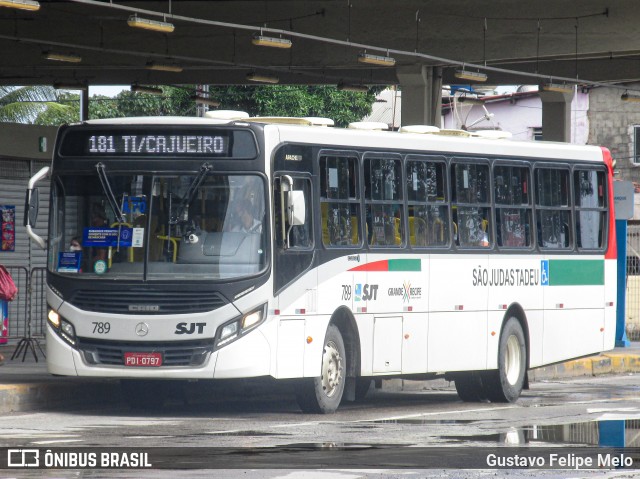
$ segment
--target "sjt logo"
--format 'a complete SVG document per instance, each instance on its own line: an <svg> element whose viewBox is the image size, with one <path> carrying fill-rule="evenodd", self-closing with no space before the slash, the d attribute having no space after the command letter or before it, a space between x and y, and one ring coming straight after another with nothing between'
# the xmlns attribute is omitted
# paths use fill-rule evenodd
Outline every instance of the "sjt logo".
<svg viewBox="0 0 640 479"><path fill-rule="evenodd" d="M363 301L376 300L377 298L378 284L355 284L355 301Z"/></svg>
<svg viewBox="0 0 640 479"><path fill-rule="evenodd" d="M205 322L197 323L191 323L181 322L176 325L176 329L174 334L179 334L177 335L186 334L193 334L197 330L197 334L203 334L206 324Z"/></svg>

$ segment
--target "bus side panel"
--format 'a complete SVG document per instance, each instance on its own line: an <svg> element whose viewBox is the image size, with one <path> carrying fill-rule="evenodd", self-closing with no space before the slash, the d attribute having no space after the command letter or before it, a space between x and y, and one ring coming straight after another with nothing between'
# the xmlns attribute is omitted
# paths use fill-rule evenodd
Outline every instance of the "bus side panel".
<svg viewBox="0 0 640 479"><path fill-rule="evenodd" d="M414 313L405 313L403 319L403 325L402 366L403 374L424 373L428 371L428 351L427 347L428 341L428 315L426 311L421 311Z"/></svg>
<svg viewBox="0 0 640 479"><path fill-rule="evenodd" d="M609 259L605 261L605 312L603 346L603 351L611 350L615 347L616 331L617 291L617 259Z"/></svg>
<svg viewBox="0 0 640 479"><path fill-rule="evenodd" d="M541 307L541 300L536 309L530 310L525 310L526 317L529 330L529 369L543 365L544 341L544 313ZM540 296L542 296L542 292L540 289Z"/></svg>
<svg viewBox="0 0 640 479"><path fill-rule="evenodd" d="M430 262L429 279L429 299L430 311L429 318L428 357L429 371L436 372L487 369L487 312L488 278L488 255L447 255L440 256L433 255Z"/></svg>
<svg viewBox="0 0 640 479"><path fill-rule="evenodd" d="M427 372L428 290L428 258L415 255L370 254L367 257L366 283L358 283L359 275L355 277L354 304L357 308L359 299L366 299L367 313L374 314L373 360L373 372L379 374L401 373L406 374Z"/></svg>
<svg viewBox="0 0 640 479"><path fill-rule="evenodd" d="M501 330L508 308L515 304L521 306L524 311L526 324L529 331L530 349L529 354L530 364L539 364L542 360L542 348L543 324L541 311L543 298L543 293L540 281L540 260L531 256L517 255L495 255L489 257L489 298L488 302L489 318L487 340L488 359L487 364L487 369L496 369L498 364L498 348Z"/></svg>
<svg viewBox="0 0 640 479"><path fill-rule="evenodd" d="M547 364L594 353L601 351L603 338L605 296L604 291L604 259L600 257L549 257L548 262L548 283L543 285L544 293L544 334L545 342L543 362Z"/></svg>
<svg viewBox="0 0 640 479"><path fill-rule="evenodd" d="M283 290L277 298L276 304L280 314L275 316L277 325L276 373L274 377L281 379L320 375L322 347L326 330L326 324L318 310L318 269L312 269ZM310 342L306 341L308 337L312 338Z"/></svg>

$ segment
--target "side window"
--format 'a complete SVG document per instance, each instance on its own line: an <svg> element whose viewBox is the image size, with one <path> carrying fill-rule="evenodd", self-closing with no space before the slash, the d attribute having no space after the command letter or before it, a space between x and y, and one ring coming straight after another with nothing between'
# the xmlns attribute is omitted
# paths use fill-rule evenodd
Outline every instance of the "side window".
<svg viewBox="0 0 640 479"><path fill-rule="evenodd" d="M288 234L289 240L289 249L308 249L313 246L312 235L312 207L311 180L308 178L301 178L293 176L293 190L300 190L304 192L305 204L305 223L301 225L290 225L287 220L286 214L283 214L282 191L282 182L281 177L276 178L274 188L274 201L275 235L277 242L277 247L283 248L285 239Z"/></svg>
<svg viewBox="0 0 640 479"><path fill-rule="evenodd" d="M390 155L383 157L365 157L364 164L365 200L366 206L366 231L368 244L373 247L397 247L403 244L403 226L404 222L402 176L402 164L400 158Z"/></svg>
<svg viewBox="0 0 640 479"><path fill-rule="evenodd" d="M572 247L570 191L569 169L536 168L535 172L536 190L536 223L538 238L538 243L541 248L552 249L568 249Z"/></svg>
<svg viewBox="0 0 640 479"><path fill-rule="evenodd" d="M455 240L460 247L469 248L489 248L493 242L492 238L490 183L489 165L481 163L461 163L452 163L451 175L452 179L452 212Z"/></svg>
<svg viewBox="0 0 640 479"><path fill-rule="evenodd" d="M606 216L606 191L605 172L601 170L576 169L573 174L574 184L574 196L576 212L576 242L579 249L600 249L604 247L605 230L607 225Z"/></svg>
<svg viewBox="0 0 640 479"><path fill-rule="evenodd" d="M322 230L322 241L325 246L356 246L361 244L359 221L360 215L360 199L358 193L358 177L357 158L348 156L328 156L320 156L320 199Z"/></svg>
<svg viewBox="0 0 640 479"><path fill-rule="evenodd" d="M530 195L530 173L528 167L496 164L493 171L495 203L496 241L498 246L506 248L530 248L532 244L532 205Z"/></svg>
<svg viewBox="0 0 640 479"><path fill-rule="evenodd" d="M443 160L427 159L425 157L411 156L407 158L406 167L407 200L408 204L408 223L409 243L414 247L445 246L449 244L449 210L446 183L446 165Z"/></svg>

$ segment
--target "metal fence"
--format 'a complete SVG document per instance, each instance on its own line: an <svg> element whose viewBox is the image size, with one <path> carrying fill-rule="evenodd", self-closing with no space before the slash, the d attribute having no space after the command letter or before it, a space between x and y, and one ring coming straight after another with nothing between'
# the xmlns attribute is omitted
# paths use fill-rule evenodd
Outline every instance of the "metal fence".
<svg viewBox="0 0 640 479"><path fill-rule="evenodd" d="M640 340L640 224L629 224L627 230L627 256L626 311L626 323L627 337L631 340Z"/></svg>
<svg viewBox="0 0 640 479"><path fill-rule="evenodd" d="M16 346L13 358L23 353L23 361L27 352L31 350L36 360L39 351L44 357L44 352L40 346L40 341L45 335L45 323L47 311L45 279L46 275L46 268L34 268L29 272L26 267L8 266L7 269L18 289L18 293L15 299L8 303L8 330L5 337L8 343Z"/></svg>

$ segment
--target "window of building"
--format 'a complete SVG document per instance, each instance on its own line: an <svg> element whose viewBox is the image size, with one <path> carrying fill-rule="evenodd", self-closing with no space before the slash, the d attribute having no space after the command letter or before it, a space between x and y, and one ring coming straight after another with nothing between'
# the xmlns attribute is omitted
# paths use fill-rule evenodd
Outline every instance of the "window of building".
<svg viewBox="0 0 640 479"><path fill-rule="evenodd" d="M640 164L640 125L635 125L634 128L633 146L634 150L634 163L638 164L639 162Z"/></svg>

